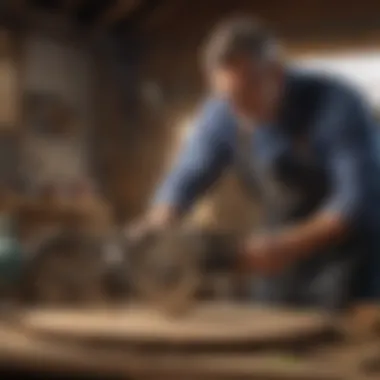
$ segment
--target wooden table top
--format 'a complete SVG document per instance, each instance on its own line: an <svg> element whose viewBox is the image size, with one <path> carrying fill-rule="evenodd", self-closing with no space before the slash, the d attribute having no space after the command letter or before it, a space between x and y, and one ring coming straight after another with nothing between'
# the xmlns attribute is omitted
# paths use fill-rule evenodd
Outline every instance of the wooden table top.
<svg viewBox="0 0 380 380"><path fill-rule="evenodd" d="M132 307L116 310L90 310L86 311L60 310L36 310L23 313L19 319L22 330L4 322L0 324L0 365L12 363L20 368L53 372L68 372L119 375L136 378L181 379L198 377L205 379L269 378L298 380L352 380L359 379L357 369L360 359L371 355L380 348L380 341L370 345L348 347L345 343L341 346L322 349L320 356L316 353L299 357L285 350L280 352L240 351L232 346L226 351L218 352L211 349L187 351L175 350L145 350L130 343L147 342L199 343L204 342L221 344L228 343L254 342L258 340L288 338L322 330L331 324L329 318L314 312L296 312L291 310L262 308L256 306L225 304L203 304L181 319L169 319L163 315L145 308ZM95 338L110 339L124 345L100 345L82 344L78 338Z"/></svg>
<svg viewBox="0 0 380 380"><path fill-rule="evenodd" d="M321 333L330 327L331 320L318 312L302 312L283 309L274 309L244 305L215 303L199 305L188 314L179 318L172 318L154 310L137 306L114 310L92 310L84 311L62 310L37 310L26 312L20 317L20 323L25 327L35 332L68 338L109 340L128 343L132 342L137 343L214 344L248 343L291 339Z"/></svg>
<svg viewBox="0 0 380 380"><path fill-rule="evenodd" d="M296 360L290 356L263 354L253 355L249 354L177 353L167 353L163 352L149 353L142 351L136 352L127 349L109 350L99 347L83 347L73 344L55 341L44 340L32 334L27 334L0 326L0 364L11 365L23 370L59 373L110 375L116 375L135 378L161 378L170 379L197 377L214 379L220 377L227 379L258 376L265 378L269 376L280 379L303 380L347 380L340 368L335 366L323 366L320 362L311 360Z"/></svg>

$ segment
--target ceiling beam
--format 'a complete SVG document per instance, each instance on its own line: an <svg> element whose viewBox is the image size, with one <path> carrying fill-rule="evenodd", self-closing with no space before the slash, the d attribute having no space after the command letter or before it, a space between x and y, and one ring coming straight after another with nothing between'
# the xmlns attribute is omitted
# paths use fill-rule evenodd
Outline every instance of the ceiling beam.
<svg viewBox="0 0 380 380"><path fill-rule="evenodd" d="M140 30L144 32L150 32L159 27L163 25L174 17L185 7L189 4L187 0L172 0L170 1L166 1L159 7L147 17L144 20L139 27Z"/></svg>
<svg viewBox="0 0 380 380"><path fill-rule="evenodd" d="M27 0L7 0L3 2L2 7L0 11L1 15L0 14L1 21L5 24L10 27L20 28L24 28L26 26L28 17L31 9L29 5Z"/></svg>
<svg viewBox="0 0 380 380"><path fill-rule="evenodd" d="M67 14L70 14L75 11L79 8L84 4L85 0L61 0L62 6L63 11Z"/></svg>
<svg viewBox="0 0 380 380"><path fill-rule="evenodd" d="M94 25L95 29L102 29L107 28L111 26L121 20L134 10L141 4L141 0L117 0L116 4L102 13L100 17L96 20Z"/></svg>
<svg viewBox="0 0 380 380"><path fill-rule="evenodd" d="M26 0L10 0L6 1L6 3L7 7L13 11L17 11L20 12L26 11L29 7L28 1Z"/></svg>

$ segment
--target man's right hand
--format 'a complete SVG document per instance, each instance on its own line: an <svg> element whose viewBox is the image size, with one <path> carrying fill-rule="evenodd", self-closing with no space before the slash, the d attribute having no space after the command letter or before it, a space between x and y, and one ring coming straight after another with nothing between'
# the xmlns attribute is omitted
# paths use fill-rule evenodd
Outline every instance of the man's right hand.
<svg viewBox="0 0 380 380"><path fill-rule="evenodd" d="M137 241L144 240L145 237L161 232L169 228L178 221L179 217L178 212L173 208L169 206L160 206L154 208L143 217L125 228L124 233L126 238L131 241Z"/></svg>
<svg viewBox="0 0 380 380"><path fill-rule="evenodd" d="M124 230L124 237L125 237L127 241L137 241L143 239L145 235L148 235L151 229L147 220L143 219L142 219L127 226Z"/></svg>

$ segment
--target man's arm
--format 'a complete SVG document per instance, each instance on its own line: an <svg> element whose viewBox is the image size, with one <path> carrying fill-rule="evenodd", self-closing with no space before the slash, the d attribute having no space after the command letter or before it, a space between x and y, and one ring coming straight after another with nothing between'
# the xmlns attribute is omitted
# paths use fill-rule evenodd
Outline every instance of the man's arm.
<svg viewBox="0 0 380 380"><path fill-rule="evenodd" d="M296 256L308 254L331 243L339 242L361 219L365 200L368 190L368 182L365 177L372 174L368 172L368 165L371 161L369 126L371 122L371 117L359 97L353 94L338 91L328 98L319 120L320 126L323 130L326 146L327 163L330 172L331 188L330 194L319 211L307 220L280 233L278 244L283 245L286 250Z"/></svg>
<svg viewBox="0 0 380 380"><path fill-rule="evenodd" d="M326 100L318 121L319 127L323 132L329 172L331 184L331 192L320 209L309 218L297 224L283 229L273 236L258 238L253 237L247 244L245 251L249 262L256 268L260 265L254 257L263 258L263 266L270 268L273 263L274 271L277 266L297 259L322 249L331 243L337 243L342 239L360 222L368 189L368 166L371 160L369 125L372 121L369 113L361 102L360 98L346 90L331 94ZM265 262L265 257L269 257L269 262ZM275 263L276 259L281 262Z"/></svg>
<svg viewBox="0 0 380 380"><path fill-rule="evenodd" d="M206 103L196 121L191 134L174 166L156 192L147 215L144 217L143 224L160 228L175 222L193 205L194 201L206 191L218 178L231 159L231 149L228 140L234 121L226 106L220 101L212 100Z"/></svg>

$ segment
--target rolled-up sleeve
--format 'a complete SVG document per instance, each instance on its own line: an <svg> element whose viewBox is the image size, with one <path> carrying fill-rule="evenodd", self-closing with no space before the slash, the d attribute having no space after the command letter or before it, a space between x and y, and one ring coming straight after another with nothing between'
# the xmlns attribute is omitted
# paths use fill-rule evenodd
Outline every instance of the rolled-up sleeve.
<svg viewBox="0 0 380 380"><path fill-rule="evenodd" d="M202 195L218 178L231 159L231 151L229 141L228 143L229 132L233 126L233 121L224 104L216 100L209 100L204 106L193 127L193 131L180 154L174 166L157 190L153 199L153 205L159 205L163 204L172 206L182 211L188 209L198 197Z"/></svg>
<svg viewBox="0 0 380 380"><path fill-rule="evenodd" d="M365 208L365 200L370 191L368 177L372 175L370 170L372 157L371 140L370 134L371 128L371 117L358 95L343 91L338 91L326 99L327 103L323 111L319 122L323 124L325 135L326 149L324 153L329 171L331 184L330 193L323 207L323 211L336 214L349 224L355 223L360 220Z"/></svg>

